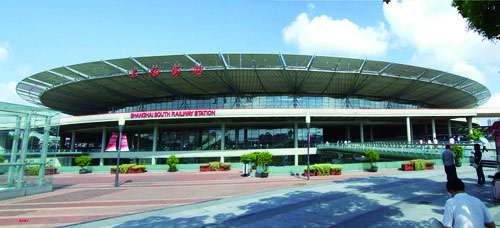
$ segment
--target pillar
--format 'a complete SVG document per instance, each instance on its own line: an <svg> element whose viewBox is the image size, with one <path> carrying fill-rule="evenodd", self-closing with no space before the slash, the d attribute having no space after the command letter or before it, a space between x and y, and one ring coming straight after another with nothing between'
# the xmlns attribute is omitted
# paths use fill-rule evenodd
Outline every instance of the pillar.
<svg viewBox="0 0 500 228"><path fill-rule="evenodd" d="M374 141L373 134L373 125L370 125L370 141L373 142Z"/></svg>
<svg viewBox="0 0 500 228"><path fill-rule="evenodd" d="M17 154L19 143L20 127L21 121L21 117L19 116L17 116L16 121L13 138L13 142L11 150L10 161L10 163L16 163L17 158ZM8 180L8 186L12 186L13 184L14 177L14 173L16 169L16 167L11 166L9 167Z"/></svg>
<svg viewBox="0 0 500 228"><path fill-rule="evenodd" d="M156 157L152 157L152 165L156 165Z"/></svg>
<svg viewBox="0 0 500 228"><path fill-rule="evenodd" d="M45 183L45 170L46 164L42 164L46 162L46 161L48 150L48 144L50 133L50 125L51 119L50 117L46 117L45 122L43 139L42 146L40 161L41 165L40 166L38 178L38 185L42 187Z"/></svg>
<svg viewBox="0 0 500 228"><path fill-rule="evenodd" d="M468 130L469 134L473 134L472 121L472 117L467 117L466 120L467 118Z"/></svg>
<svg viewBox="0 0 500 228"><path fill-rule="evenodd" d="M436 131L435 123L435 119L432 119L432 140L436 139L437 138Z"/></svg>
<svg viewBox="0 0 500 228"><path fill-rule="evenodd" d="M451 138L452 138L451 122L451 120L448 120L448 137Z"/></svg>
<svg viewBox="0 0 500 228"><path fill-rule="evenodd" d="M19 189L23 187L24 183L23 178L24 180L24 175L25 161L28 148L28 140L30 131L31 121L31 113L27 115L26 116L24 128L22 140L21 150L19 162L21 165L18 170L16 188Z"/></svg>
<svg viewBox="0 0 500 228"><path fill-rule="evenodd" d="M224 156L220 156L220 162L224 163Z"/></svg>
<svg viewBox="0 0 500 228"><path fill-rule="evenodd" d="M364 124L362 121L360 124L360 142L363 143L364 143Z"/></svg>
<svg viewBox="0 0 500 228"><path fill-rule="evenodd" d="M76 133L75 131L72 131L71 139L71 143L70 150L72 152L74 152L75 143L75 139Z"/></svg>
<svg viewBox="0 0 500 228"><path fill-rule="evenodd" d="M294 124L294 148L298 148L298 124L296 121Z"/></svg>
<svg viewBox="0 0 500 228"><path fill-rule="evenodd" d="M299 157L297 151L294 155L294 165L297 166L299 165Z"/></svg>
<svg viewBox="0 0 500 228"><path fill-rule="evenodd" d="M221 130L222 137L221 138L221 150L224 150L225 146L225 123L222 123ZM222 163L223 161L223 157L221 157Z"/></svg>
<svg viewBox="0 0 500 228"><path fill-rule="evenodd" d="M102 144L101 149L101 153L99 165L102 166L104 165L104 159L103 157L105 149L107 145L106 144L106 128L103 128L102 131L101 146Z"/></svg>
<svg viewBox="0 0 500 228"><path fill-rule="evenodd" d="M350 132L350 127L348 124L346 130L347 140L350 141L351 141Z"/></svg>
<svg viewBox="0 0 500 228"><path fill-rule="evenodd" d="M158 133L158 127L159 126L155 125L153 131L153 145L152 152L156 152L157 150Z"/></svg>
<svg viewBox="0 0 500 228"><path fill-rule="evenodd" d="M412 140L411 129L411 124L410 117L406 117L406 121L407 135L407 143L410 144L411 144Z"/></svg>

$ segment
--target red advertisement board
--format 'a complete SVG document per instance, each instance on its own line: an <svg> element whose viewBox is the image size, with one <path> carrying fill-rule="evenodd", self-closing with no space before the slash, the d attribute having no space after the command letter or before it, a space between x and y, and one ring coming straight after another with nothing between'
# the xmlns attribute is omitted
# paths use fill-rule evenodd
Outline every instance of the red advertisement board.
<svg viewBox="0 0 500 228"><path fill-rule="evenodd" d="M105 151L117 151L117 142L119 134L117 133L112 133L112 135L109 142L107 147ZM121 145L120 143L121 149L119 150L124 151L129 151L128 143L127 139L126 134L122 134Z"/></svg>

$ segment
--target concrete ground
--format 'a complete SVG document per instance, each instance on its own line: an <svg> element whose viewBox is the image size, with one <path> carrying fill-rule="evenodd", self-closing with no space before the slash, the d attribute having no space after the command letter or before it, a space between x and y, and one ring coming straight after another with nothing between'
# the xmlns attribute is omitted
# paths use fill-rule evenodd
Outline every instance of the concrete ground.
<svg viewBox="0 0 500 228"><path fill-rule="evenodd" d="M57 189L53 192L32 196L0 201L0 224L4 226L11 225L33 227L52 227L72 224L76 227L223 227L276 227L280 226L295 227L399 227L425 227L429 217L442 218L444 204L448 197L444 186L446 179L442 166L435 170L405 172L387 170L376 173L358 172L345 172L341 176L313 177L311 181L291 176L272 176L266 179L240 177L238 171L210 173L189 172L132 174L121 176L123 184L120 188L112 188L114 176L109 174L92 174L88 175L68 174L60 174L53 180ZM475 184L476 180L474 168L469 167L458 168L458 174L466 184L467 192L483 200L497 223L500 223L500 207L492 200L492 185L479 186ZM494 173L493 169L485 169L486 176Z"/></svg>

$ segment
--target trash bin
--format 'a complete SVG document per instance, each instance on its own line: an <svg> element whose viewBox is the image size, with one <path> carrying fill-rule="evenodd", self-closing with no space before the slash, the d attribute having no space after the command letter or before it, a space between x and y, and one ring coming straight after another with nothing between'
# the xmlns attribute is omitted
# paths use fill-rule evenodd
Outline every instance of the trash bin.
<svg viewBox="0 0 500 228"><path fill-rule="evenodd" d="M250 160L244 160L243 169L242 174L243 172L242 176L248 176L250 173Z"/></svg>

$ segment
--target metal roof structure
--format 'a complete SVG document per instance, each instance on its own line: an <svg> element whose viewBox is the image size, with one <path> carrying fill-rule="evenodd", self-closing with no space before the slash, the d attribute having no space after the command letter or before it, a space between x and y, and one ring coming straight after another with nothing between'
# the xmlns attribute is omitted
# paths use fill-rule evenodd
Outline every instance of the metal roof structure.
<svg viewBox="0 0 500 228"><path fill-rule="evenodd" d="M423 104L438 108L460 108L475 107L487 101L491 95L489 90L483 85L465 77L433 69L401 64L363 59L304 55L272 54L219 54L193 54L123 58L84 63L52 69L29 76L17 84L17 92L22 98L32 103L44 106L70 114L91 114L110 106L153 98L168 97L236 96L277 95L302 96L361 97L377 100L391 100ZM204 66L202 75L193 74L194 66ZM152 67L159 67L159 76L149 77ZM180 75L174 77L171 73L175 65L180 67ZM137 78L129 78L135 68Z"/></svg>

